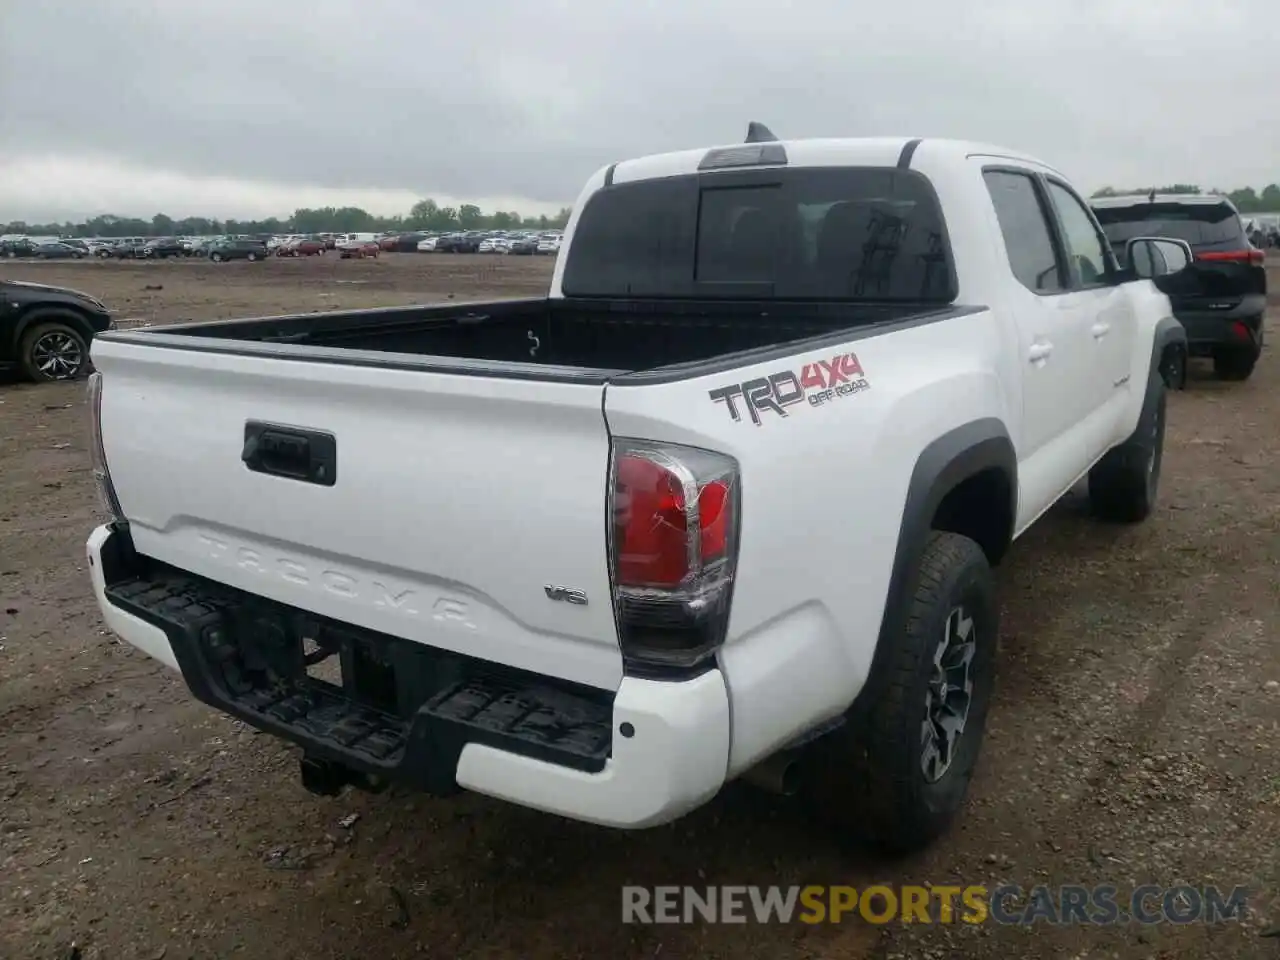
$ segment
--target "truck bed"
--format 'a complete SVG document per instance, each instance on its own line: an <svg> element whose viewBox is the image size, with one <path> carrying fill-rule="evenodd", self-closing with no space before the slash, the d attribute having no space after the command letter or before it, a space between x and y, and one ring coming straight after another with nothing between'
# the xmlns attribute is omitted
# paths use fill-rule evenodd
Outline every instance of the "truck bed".
<svg viewBox="0 0 1280 960"><path fill-rule="evenodd" d="M429 306L415 306L174 325L136 334L114 334L115 339L142 338L157 345L202 347L221 352L261 352L243 349L250 344L330 348L324 352L330 360L356 359L356 351L375 363L379 353L466 361L471 372L494 363L608 375L699 362L865 326L877 326L940 310L937 305L755 301L685 301L537 298ZM281 351L301 360L301 350ZM203 338L183 344L178 338Z"/></svg>

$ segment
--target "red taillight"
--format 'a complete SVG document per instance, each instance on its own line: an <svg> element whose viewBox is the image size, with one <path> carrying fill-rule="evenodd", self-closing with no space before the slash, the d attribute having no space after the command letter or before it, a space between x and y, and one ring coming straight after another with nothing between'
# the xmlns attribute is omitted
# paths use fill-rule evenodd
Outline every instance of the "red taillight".
<svg viewBox="0 0 1280 960"><path fill-rule="evenodd" d="M729 543L730 496L728 483L719 478L700 484L695 477L681 477L681 472L638 452L618 456L615 477L615 543L618 585L632 587L678 587L695 568L724 557ZM687 509L686 484L696 490L694 510ZM698 535L691 544L690 526L695 523Z"/></svg>
<svg viewBox="0 0 1280 960"><path fill-rule="evenodd" d="M612 529L612 572L619 631L625 658L631 666L691 667L705 659L723 641L736 559L738 488L736 463L729 457L692 447L616 439L613 452Z"/></svg>
<svg viewBox="0 0 1280 960"><path fill-rule="evenodd" d="M1196 253L1194 258L1198 261L1211 262L1242 262L1254 264L1260 264L1265 263L1266 256L1263 250L1256 248L1242 250L1222 251L1204 251Z"/></svg>
<svg viewBox="0 0 1280 960"><path fill-rule="evenodd" d="M661 465L639 456L628 455L619 458L616 473L615 528L618 583L629 586L677 586L688 573L687 519L683 486L676 475Z"/></svg>

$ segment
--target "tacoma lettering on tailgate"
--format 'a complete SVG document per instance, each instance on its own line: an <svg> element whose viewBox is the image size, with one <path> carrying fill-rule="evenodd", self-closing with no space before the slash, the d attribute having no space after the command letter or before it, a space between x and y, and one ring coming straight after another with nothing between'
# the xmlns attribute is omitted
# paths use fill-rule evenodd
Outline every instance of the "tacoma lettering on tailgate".
<svg viewBox="0 0 1280 960"><path fill-rule="evenodd" d="M816 407L869 389L870 385L855 353L843 353L826 360L805 364L800 371L786 370L743 382L728 385L709 391L709 398L716 403L723 403L733 421L741 421L742 415L740 407L744 407L752 422L758 426L762 425L764 413L771 413L784 418L788 416L788 408L801 403Z"/></svg>

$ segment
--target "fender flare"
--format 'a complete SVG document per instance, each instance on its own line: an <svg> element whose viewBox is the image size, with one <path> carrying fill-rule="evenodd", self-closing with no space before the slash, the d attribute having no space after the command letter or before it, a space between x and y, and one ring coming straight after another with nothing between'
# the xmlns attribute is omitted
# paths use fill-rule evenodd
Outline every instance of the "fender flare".
<svg viewBox="0 0 1280 960"><path fill-rule="evenodd" d="M855 707L873 697L881 686L888 652L905 630L910 588L918 576L921 556L939 506L945 497L962 482L986 470L998 469L1008 477L1010 488L1010 538L1017 509L1017 456L1012 440L1003 422L995 418L984 418L954 428L928 444L917 459L911 475L903 508L898 538L876 646L866 683L855 701Z"/></svg>
<svg viewBox="0 0 1280 960"><path fill-rule="evenodd" d="M1184 327L1175 317L1167 316L1156 322L1153 332L1152 349L1149 372L1159 372L1170 388L1181 389L1185 386L1188 338ZM1170 347L1177 347L1178 369L1170 368L1167 356Z"/></svg>

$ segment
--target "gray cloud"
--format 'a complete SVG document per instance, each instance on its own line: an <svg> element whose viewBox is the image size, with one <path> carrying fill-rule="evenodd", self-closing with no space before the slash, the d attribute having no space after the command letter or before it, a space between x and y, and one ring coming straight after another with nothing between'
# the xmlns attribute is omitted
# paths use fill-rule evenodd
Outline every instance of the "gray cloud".
<svg viewBox="0 0 1280 960"><path fill-rule="evenodd" d="M220 0L215 4L113 0L109 3L6 3L0 33L0 157L104 157L137 170L346 189L381 189L455 198L514 197L541 204L569 202L592 169L621 157L737 139L753 118L788 136L893 134L956 136L1002 143L1038 154L1087 184L1188 180L1226 187L1280 179L1274 168L1280 133L1272 123L1271 62L1246 52L1254 38L1280 34L1280 8L1271 0L1242 0L1216 5L1194 0L1018 0L881 2L816 0L788 5L740 0L645 3L602 0L480 0L450 4L387 0ZM21 204L0 185L0 207Z"/></svg>

